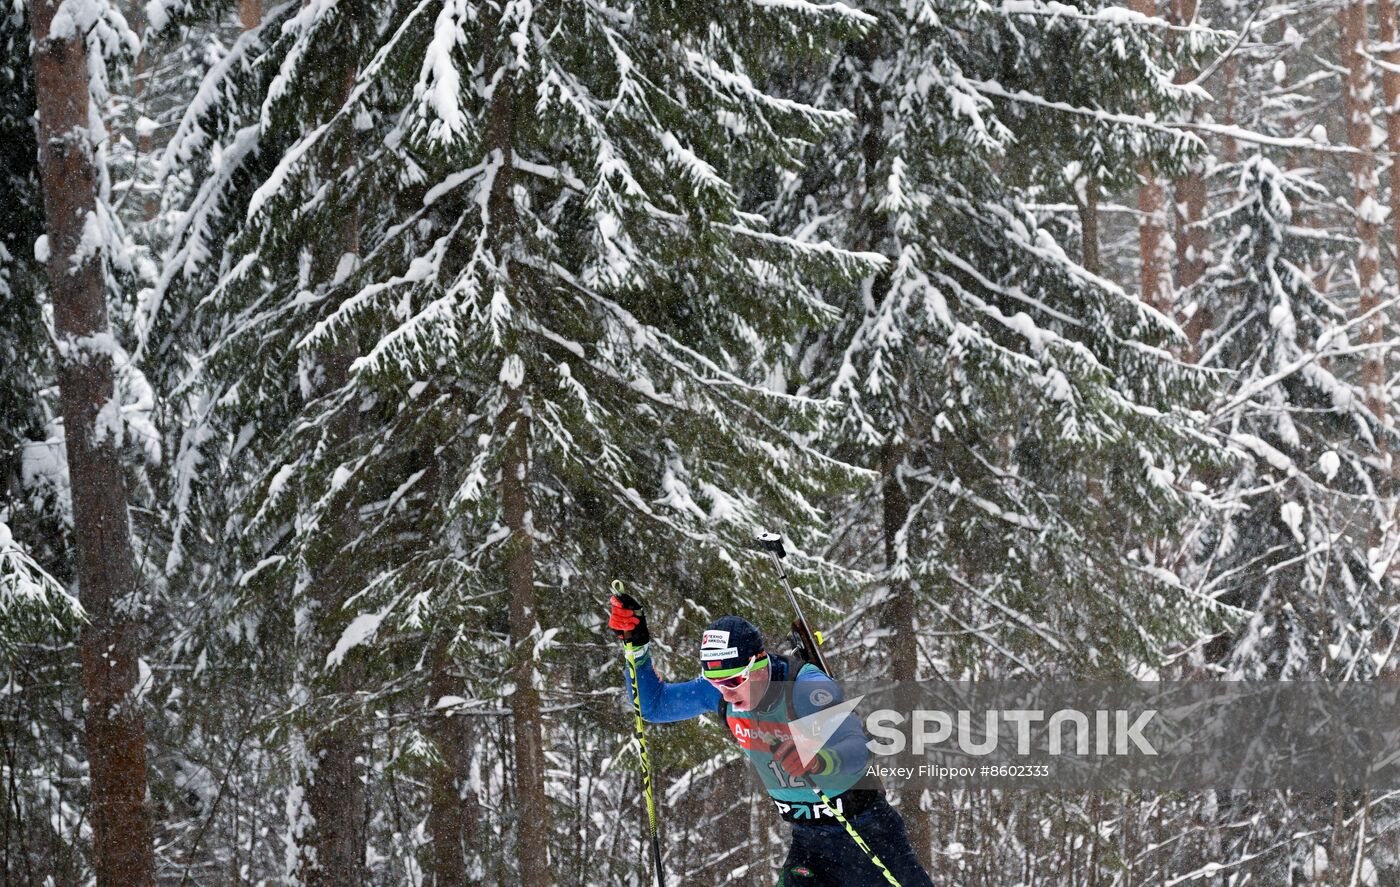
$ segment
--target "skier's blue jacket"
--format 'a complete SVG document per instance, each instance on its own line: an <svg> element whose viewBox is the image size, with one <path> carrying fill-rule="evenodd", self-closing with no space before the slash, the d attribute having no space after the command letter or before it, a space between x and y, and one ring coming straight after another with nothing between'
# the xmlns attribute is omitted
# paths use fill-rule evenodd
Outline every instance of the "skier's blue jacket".
<svg viewBox="0 0 1400 887"><path fill-rule="evenodd" d="M649 722L675 722L722 711L726 727L743 749L783 818L793 822L831 821L832 811L820 800L812 784L822 789L841 813L850 816L867 807L879 792L878 783L864 778L868 756L865 736L855 715L848 715L820 749L821 769L804 777L792 777L775 762L772 751L790 735L789 720L806 716L843 701L841 686L810 662L796 669L795 679L788 676L794 667L784 658L770 654L771 683L763 698L750 710L735 709L730 703L723 706L720 691L702 677L675 684L659 679L646 648L627 654L636 656L636 671L642 717ZM631 703L630 674L625 681Z"/></svg>

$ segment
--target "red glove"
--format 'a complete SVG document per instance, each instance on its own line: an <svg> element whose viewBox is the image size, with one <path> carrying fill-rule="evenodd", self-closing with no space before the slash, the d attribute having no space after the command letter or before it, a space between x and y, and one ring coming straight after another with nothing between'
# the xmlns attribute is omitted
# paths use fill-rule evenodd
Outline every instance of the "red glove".
<svg viewBox="0 0 1400 887"><path fill-rule="evenodd" d="M774 760L792 777L797 778L811 773L815 773L822 769L824 763L819 755L813 755L809 762L804 764L792 739L788 738L782 741L773 751Z"/></svg>
<svg viewBox="0 0 1400 887"><path fill-rule="evenodd" d="M649 642L649 633L641 604L629 595L624 593L612 596L609 626L622 639L634 647L641 647Z"/></svg>

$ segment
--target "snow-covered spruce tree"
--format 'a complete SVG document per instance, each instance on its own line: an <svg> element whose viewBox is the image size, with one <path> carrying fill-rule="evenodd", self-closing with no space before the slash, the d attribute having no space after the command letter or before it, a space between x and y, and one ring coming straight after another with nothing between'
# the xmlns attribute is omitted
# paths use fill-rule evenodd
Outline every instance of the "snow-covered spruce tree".
<svg viewBox="0 0 1400 887"><path fill-rule="evenodd" d="M922 625L966 630L935 656L959 674L1040 670L1047 662L1082 673L1122 673L1197 625L1201 610L1155 568L1152 542L1175 526L1188 504L1175 479L1209 451L1182 408L1205 384L1165 350L1182 342L1176 326L1107 280L1084 270L1025 207L1028 193L1046 196L1076 154L1106 188L1133 183L1133 158L1152 157L1161 170L1201 149L1199 142L1150 121L1184 100L1164 65L1162 24L1118 9L1056 14L1029 4L1006 10L915 3L881 6L881 27L847 53L830 73L824 100L856 106L860 125L848 150L823 151L809 176L791 184L782 199L802 208L814 231L889 257L888 271L869 278L836 333L817 335L803 358L805 390L829 392L850 405L853 444L883 476L882 492L850 517L885 542L886 581Z"/></svg>
<svg viewBox="0 0 1400 887"><path fill-rule="evenodd" d="M357 692L367 689L362 658L322 673L330 646L346 625L341 610L357 579L349 556L359 530L355 506L336 494L340 482L322 484L317 503L299 482L281 499L292 465L264 492L272 500L252 501L262 463L249 445L286 446L279 438L301 418L301 410L341 385L352 353L348 347L285 354L261 364L258 343L216 369L206 365L212 353L230 356L230 340L250 331L248 317L205 306L198 300L219 293L230 240L257 240L263 227L246 225L249 199L297 137L336 112L372 50L376 18L365 6L284 5L270 11L260 27L248 29L213 64L166 150L162 168L179 173L174 190L189 199L168 249L160 281L144 305L145 346L184 422L171 498L174 539L166 569L204 586L199 595L212 603L207 622L184 641L201 664L241 648L257 653L248 659L260 686L291 693L295 703L273 742L290 748L285 865L287 877L309 884L357 883L364 879L367 735ZM336 202L337 219L319 230L280 230L286 252L256 270L252 299L256 305L264 276L297 287L325 287L342 261L356 255L361 219L354 200ZM300 430L316 438L307 458L334 456L358 428L354 408L329 415L313 412ZM218 3L203 8L152 6L151 25L167 33L223 11ZM267 386L266 399L243 400L233 365L244 359ZM329 518L304 524L267 506L318 509ZM214 549L193 560L187 538L212 538ZM359 562L365 571L395 563L376 549ZM243 610L229 611L238 598L216 591L221 585L239 590ZM332 177L346 166L341 153L327 169ZM289 556L273 553L287 546L289 536L296 542ZM269 704L266 695L251 693L248 702ZM224 396L222 412L214 416L215 396Z"/></svg>
<svg viewBox="0 0 1400 887"><path fill-rule="evenodd" d="M1300 171L1283 171L1258 154L1239 165L1236 200L1215 218L1217 227L1230 238L1218 264L1210 269L1199 296L1216 321L1203 340L1202 365L1229 371L1230 380L1213 412L1219 431L1241 455L1241 470L1230 479L1220 514L1198 541L1195 581L1211 595L1252 612L1249 622L1211 647L1211 656L1231 679L1372 678L1379 672L1391 637L1383 607L1397 593L1380 557L1392 547L1379 534L1389 522L1392 486L1382 453L1395 447L1394 431L1382 427L1365 403L1356 368L1366 357L1365 347L1348 347L1358 337L1344 310L1315 287L1304 270L1318 233L1292 224L1293 211L1326 195Z"/></svg>
<svg viewBox="0 0 1400 887"><path fill-rule="evenodd" d="M728 607L771 612L747 587L747 563L731 551L759 525L781 523L807 548L821 520L810 500L815 485L847 473L805 443L820 405L763 387L787 337L832 318L812 287L868 273L872 260L779 235L741 205L731 181L774 166L795 166L801 148L849 118L760 91L748 72L775 45L806 53L859 29L862 15L816 4L485 4L475 7L312 3L272 8L210 74L166 155L194 175L193 201L168 256L150 329L177 322L207 338L192 390L187 452L228 468L213 486L190 490L185 516L197 519L199 496L233 503L229 525L204 529L237 542L246 611L258 613L257 641L296 652L299 703L288 721L307 744L302 780L289 792L291 873L310 882L330 879L317 825L345 796L312 807L319 744L341 740L363 755L375 711L393 715L387 742L435 765L433 797L460 804L473 765L492 809L483 839L464 855L460 821L437 815L426 864L445 877L463 868L538 885L575 870L602 883L628 879L636 855L569 857L550 829L555 815L571 817L561 832L598 834L569 800L571 785L546 782L556 728L542 710L616 683L615 649L598 643L598 612L614 575L640 583L655 612L660 646ZM468 734L443 716L487 703L509 711L509 730ZM570 714L576 728L617 743L615 712ZM384 830L384 860L410 839Z"/></svg>
<svg viewBox="0 0 1400 887"><path fill-rule="evenodd" d="M1168 176L1203 149L1198 141L1156 123L1196 94L1174 84L1165 22L1099 5L872 3L881 25L813 79L823 101L855 107L859 123L848 144L813 157L809 172L788 183L778 198L811 232L889 257L888 270L868 278L859 297L843 302L843 325L811 337L799 359L801 391L834 396L848 405L851 422L844 456L879 471L880 485L845 511L838 531L856 565L881 573L870 612L890 636L878 649L894 678L1046 674L1123 675L1157 659L1177 640L1194 638L1211 615L1161 567L1170 560L1169 539L1191 506L1179 478L1213 453L1186 408L1204 392L1205 378L1171 356L1183 341L1173 322L1071 256L1076 228L1040 219L1032 205L1077 203L1090 220L1096 193L1134 187L1139 161ZM1015 857L1034 834L997 837L965 830L981 816L951 814L935 828L909 799L902 806L921 854L938 838L977 847L982 857ZM1086 878L1099 864L1087 855L1055 875ZM940 854L935 877L962 882L968 874ZM1031 805L1018 818L1031 824L1057 815ZM1013 878L1009 869L985 873L991 884ZM854 622L850 627L868 636L875 626Z"/></svg>

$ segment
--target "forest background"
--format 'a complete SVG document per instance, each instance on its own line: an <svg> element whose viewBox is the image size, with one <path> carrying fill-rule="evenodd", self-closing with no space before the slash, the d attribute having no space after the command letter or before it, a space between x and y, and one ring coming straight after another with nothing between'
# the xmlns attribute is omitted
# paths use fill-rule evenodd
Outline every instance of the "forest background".
<svg viewBox="0 0 1400 887"><path fill-rule="evenodd" d="M1104 4L1050 0L386 1L12 0L0 13L0 855L4 884L648 884L638 763L616 645L603 624L609 581L619 577L647 602L662 674L692 677L691 642L714 615L737 611L779 639L789 618L781 589L747 543L756 529L781 529L795 551L803 601L842 673L861 677L1379 680L1394 676L1397 633L1394 335L1400 205L1400 53L1393 0ZM1388 884L1400 877L1400 807L1394 794L957 792L906 792L897 801L936 883L965 885ZM653 729L667 867L677 883L770 884L786 840L744 763L713 723Z"/></svg>

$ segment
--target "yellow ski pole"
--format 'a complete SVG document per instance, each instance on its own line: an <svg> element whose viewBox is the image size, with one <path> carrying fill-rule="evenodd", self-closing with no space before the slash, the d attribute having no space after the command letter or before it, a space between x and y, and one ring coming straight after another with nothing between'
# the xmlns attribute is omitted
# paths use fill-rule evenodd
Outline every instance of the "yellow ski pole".
<svg viewBox="0 0 1400 887"><path fill-rule="evenodd" d="M651 844L653 852L655 876L658 887L665 887L664 876L659 838L659 830L654 800L650 767L640 700L640 695L636 661L630 643L625 641L625 651L634 709L636 730L642 770L643 787L649 823ZM621 595L625 590L620 580L613 580L612 589L615 594Z"/></svg>
<svg viewBox="0 0 1400 887"><path fill-rule="evenodd" d="M833 801L819 788L812 786L813 790L829 810L842 825L860 849L866 854L868 858L880 871L887 882L895 887L901 887L900 883L879 857L864 840L854 826L836 807Z"/></svg>

